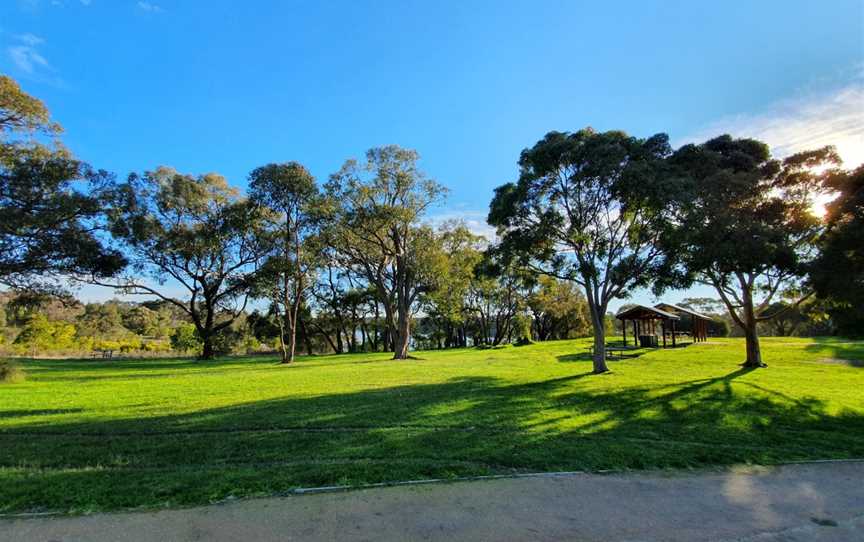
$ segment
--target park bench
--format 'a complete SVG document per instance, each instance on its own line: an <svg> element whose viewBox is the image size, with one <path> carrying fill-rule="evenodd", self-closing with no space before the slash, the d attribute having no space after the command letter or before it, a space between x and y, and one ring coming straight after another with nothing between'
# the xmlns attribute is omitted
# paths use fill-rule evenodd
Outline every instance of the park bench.
<svg viewBox="0 0 864 542"><path fill-rule="evenodd" d="M114 350L94 350L91 354L91 358L95 359L99 358L104 359L112 359Z"/></svg>

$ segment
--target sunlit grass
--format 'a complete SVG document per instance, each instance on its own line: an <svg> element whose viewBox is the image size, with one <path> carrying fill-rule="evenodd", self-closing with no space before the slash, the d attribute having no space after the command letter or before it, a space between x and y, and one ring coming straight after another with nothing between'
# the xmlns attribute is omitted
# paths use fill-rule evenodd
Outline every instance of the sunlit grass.
<svg viewBox="0 0 864 542"><path fill-rule="evenodd" d="M738 339L719 339L685 348L649 351L640 357L613 362L611 375L591 375L586 340L554 342L516 348L419 352L415 361L391 361L386 353L302 358L292 366L279 366L274 358L225 359L203 364L192 360L90 361L25 361L26 382L0 385L0 511L44 510L76 511L205 503L233 496L276 494L296 487L546 470L680 468L748 462L767 464L793 460L864 457L864 343L837 339L763 339L763 355L769 369L742 371L743 343Z"/></svg>

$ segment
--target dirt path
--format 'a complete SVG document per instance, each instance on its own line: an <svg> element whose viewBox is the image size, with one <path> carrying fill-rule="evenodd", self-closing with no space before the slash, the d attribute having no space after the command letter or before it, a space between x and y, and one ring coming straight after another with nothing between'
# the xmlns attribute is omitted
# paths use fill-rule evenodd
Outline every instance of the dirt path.
<svg viewBox="0 0 864 542"><path fill-rule="evenodd" d="M200 540L215 541L330 540L606 540L637 541L673 540L690 541L864 541L864 462L790 465L776 468L751 468L695 473L661 473L601 475L576 474L395 487L242 501L199 508L141 513L100 514L91 516L0 520L0 541L156 541Z"/></svg>

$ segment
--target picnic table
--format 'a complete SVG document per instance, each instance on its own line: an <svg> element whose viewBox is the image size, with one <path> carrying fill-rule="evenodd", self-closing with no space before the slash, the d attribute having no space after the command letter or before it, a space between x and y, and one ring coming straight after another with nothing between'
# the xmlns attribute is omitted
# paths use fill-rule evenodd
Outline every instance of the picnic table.
<svg viewBox="0 0 864 542"><path fill-rule="evenodd" d="M625 357L635 357L633 356L625 356L625 352L635 350L639 350L640 348L635 346L606 345L605 350L606 359L622 359ZM589 352L593 357L594 350L594 346L593 344L588 347Z"/></svg>

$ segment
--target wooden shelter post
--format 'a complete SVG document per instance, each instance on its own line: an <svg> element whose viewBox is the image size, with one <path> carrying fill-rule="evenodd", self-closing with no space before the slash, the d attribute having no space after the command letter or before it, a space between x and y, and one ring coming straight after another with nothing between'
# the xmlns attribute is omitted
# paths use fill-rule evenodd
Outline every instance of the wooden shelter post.
<svg viewBox="0 0 864 542"><path fill-rule="evenodd" d="M675 347L676 343L675 321L671 320L670 322L671 324L671 328L672 346Z"/></svg>

